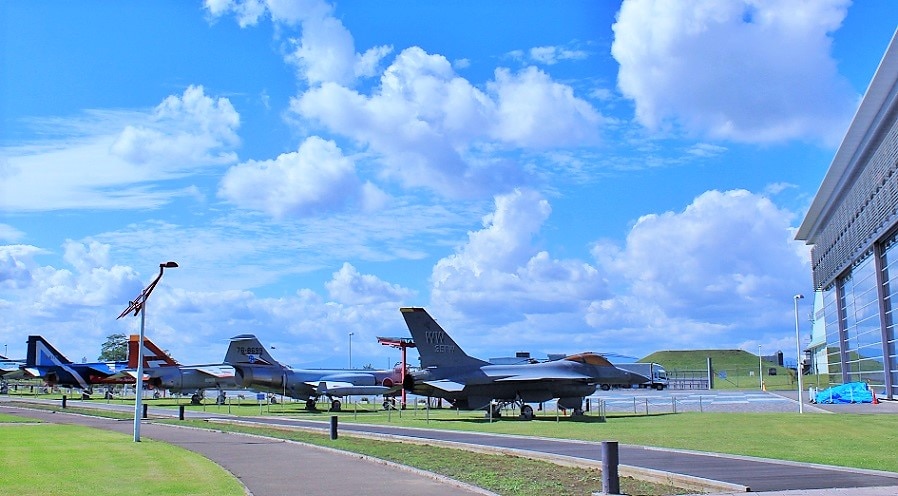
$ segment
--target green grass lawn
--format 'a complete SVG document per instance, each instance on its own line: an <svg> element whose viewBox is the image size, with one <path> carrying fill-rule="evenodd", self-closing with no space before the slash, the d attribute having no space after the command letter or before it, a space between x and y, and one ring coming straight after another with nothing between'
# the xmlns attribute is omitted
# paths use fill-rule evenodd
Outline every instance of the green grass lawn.
<svg viewBox="0 0 898 496"><path fill-rule="evenodd" d="M239 496L244 494L243 486L229 473L206 458L178 447L149 440L136 443L127 435L103 430L77 426L50 424L7 424L7 414L0 418L0 486L0 493L18 496L82 495L114 494L118 496L157 494Z"/></svg>

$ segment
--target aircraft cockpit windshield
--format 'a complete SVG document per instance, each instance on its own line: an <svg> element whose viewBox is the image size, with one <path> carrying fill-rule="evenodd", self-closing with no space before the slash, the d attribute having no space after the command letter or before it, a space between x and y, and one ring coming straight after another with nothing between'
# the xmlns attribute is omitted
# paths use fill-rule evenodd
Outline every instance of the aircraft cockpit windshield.
<svg viewBox="0 0 898 496"><path fill-rule="evenodd" d="M598 354L590 352L586 352L565 357L566 360L597 366L614 366L605 358Z"/></svg>

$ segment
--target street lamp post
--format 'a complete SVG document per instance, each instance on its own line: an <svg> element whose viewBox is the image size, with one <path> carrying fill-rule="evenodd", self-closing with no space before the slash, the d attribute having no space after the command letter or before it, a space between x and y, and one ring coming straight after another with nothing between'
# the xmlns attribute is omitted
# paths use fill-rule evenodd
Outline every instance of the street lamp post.
<svg viewBox="0 0 898 496"><path fill-rule="evenodd" d="M798 304L798 300L803 299L804 295L798 294L793 297L794 303L795 326L796 336L796 341L797 363L796 369L798 381L798 395L799 413L803 414L803 396L802 373L802 358L799 329Z"/></svg>
<svg viewBox="0 0 898 496"><path fill-rule="evenodd" d="M349 369L352 369L352 337L354 334L354 332L350 332L349 335Z"/></svg>
<svg viewBox="0 0 898 496"><path fill-rule="evenodd" d="M176 262L170 261L159 265L159 273L156 277L141 293L135 300L130 302L128 307L116 318L119 319L133 311L135 316L139 313L141 318L139 333L137 365L135 388L135 403L133 433L133 442L140 442L140 423L142 415L142 396L143 376L145 321L145 308L147 299L161 278L165 268L175 268L179 266Z"/></svg>

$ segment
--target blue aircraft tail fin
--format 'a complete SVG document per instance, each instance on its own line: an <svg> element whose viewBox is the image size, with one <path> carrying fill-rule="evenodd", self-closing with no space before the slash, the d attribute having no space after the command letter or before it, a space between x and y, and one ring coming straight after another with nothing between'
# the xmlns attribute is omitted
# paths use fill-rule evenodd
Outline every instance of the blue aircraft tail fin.
<svg viewBox="0 0 898 496"><path fill-rule="evenodd" d="M34 367L70 364L73 363L60 353L41 336L37 335L30 335L28 338L28 347L26 359L26 367Z"/></svg>
<svg viewBox="0 0 898 496"><path fill-rule="evenodd" d="M423 308L405 307L400 309L415 343L417 349L421 358L421 366L425 368L430 367L440 367L466 365L485 365L489 363L467 355Z"/></svg>
<svg viewBox="0 0 898 496"><path fill-rule="evenodd" d="M230 344L225 356L224 363L231 365L280 365L268 352L266 349L254 335L248 334L243 334L231 338Z"/></svg>

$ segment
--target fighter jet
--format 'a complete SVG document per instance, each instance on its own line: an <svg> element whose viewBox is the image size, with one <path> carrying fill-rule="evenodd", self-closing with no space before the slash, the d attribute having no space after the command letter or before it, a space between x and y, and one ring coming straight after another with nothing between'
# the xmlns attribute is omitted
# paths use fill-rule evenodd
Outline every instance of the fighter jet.
<svg viewBox="0 0 898 496"><path fill-rule="evenodd" d="M123 373L127 367L127 362L112 361L108 362L73 363L60 353L41 336L31 335L28 339L28 346L24 369L29 376L42 378L51 386L62 386L78 388L87 394L91 394L93 384L110 384L135 383L134 378Z"/></svg>
<svg viewBox="0 0 898 496"><path fill-rule="evenodd" d="M22 369L25 364L25 360L15 359L11 359L0 354L0 381L4 381L23 377L24 373Z"/></svg>
<svg viewBox="0 0 898 496"><path fill-rule="evenodd" d="M597 384L641 384L649 379L644 376L617 368L601 355L588 352L567 356L559 360L509 365L496 365L467 355L423 308L400 308L421 357L421 369L406 374L403 385L404 389L418 395L446 399L456 408L470 410L486 409L492 417L499 417L503 406L513 404L520 407L521 418L529 420L533 418L533 408L527 403L540 403L556 398L559 407L571 409L576 416L582 414L583 399L596 391Z"/></svg>
<svg viewBox="0 0 898 496"><path fill-rule="evenodd" d="M181 365L149 339L145 336L143 353L144 363L144 380L149 387L168 390L175 393L186 393L191 394L191 401L195 404L199 404L206 389L217 389L219 393L218 398L223 399L223 389L240 389L236 380L234 367L224 364L192 365ZM130 335L128 346L128 361L129 373L136 377L139 351L138 347L139 335Z"/></svg>
<svg viewBox="0 0 898 496"><path fill-rule="evenodd" d="M331 400L331 411L339 411L342 403L337 399L350 395L384 395L397 392L400 387L400 370L355 370L295 369L281 364L274 359L254 335L246 334L233 337L223 362L235 368L237 381L241 387L285 395L305 401L307 410L316 410L316 400L323 395Z"/></svg>

